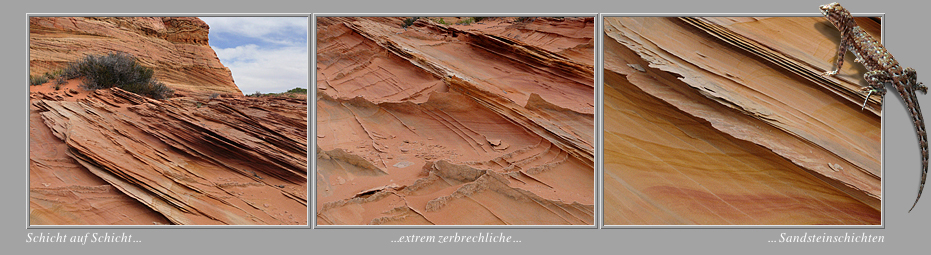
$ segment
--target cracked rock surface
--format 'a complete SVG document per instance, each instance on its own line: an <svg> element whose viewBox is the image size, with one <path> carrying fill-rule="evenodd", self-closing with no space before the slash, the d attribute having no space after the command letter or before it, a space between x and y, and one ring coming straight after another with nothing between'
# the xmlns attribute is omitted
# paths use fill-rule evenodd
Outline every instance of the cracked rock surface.
<svg viewBox="0 0 931 255"><path fill-rule="evenodd" d="M444 17L445 24L437 23L439 19L423 18L402 29L403 18L391 17L352 18L348 17L319 17L317 24L317 75L316 88L317 142L316 155L317 223L323 225L358 225L373 224L396 225L589 225L594 223L594 101L593 48L594 24L592 18L539 18L521 21L504 17L489 19L467 25L456 25L457 18Z"/></svg>

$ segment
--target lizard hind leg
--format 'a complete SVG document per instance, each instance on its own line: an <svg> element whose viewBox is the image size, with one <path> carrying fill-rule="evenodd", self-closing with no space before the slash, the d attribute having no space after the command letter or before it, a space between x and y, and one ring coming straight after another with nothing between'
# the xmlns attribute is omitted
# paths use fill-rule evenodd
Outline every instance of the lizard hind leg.
<svg viewBox="0 0 931 255"><path fill-rule="evenodd" d="M864 75L864 79L870 84L861 88L861 91L868 92L863 105L860 110L865 109L866 104L869 100L870 96L874 93L878 94L882 98L886 92L885 83L892 80L886 72L880 71L869 71Z"/></svg>
<svg viewBox="0 0 931 255"><path fill-rule="evenodd" d="M917 81L917 73L913 68L909 67L904 69L906 79L913 87L914 90L920 91L925 94L927 93L927 86L923 85L922 83Z"/></svg>

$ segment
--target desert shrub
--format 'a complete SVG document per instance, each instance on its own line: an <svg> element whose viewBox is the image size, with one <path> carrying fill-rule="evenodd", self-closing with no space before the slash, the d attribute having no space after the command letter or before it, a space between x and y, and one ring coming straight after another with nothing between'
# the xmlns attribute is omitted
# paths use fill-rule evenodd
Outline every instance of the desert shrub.
<svg viewBox="0 0 931 255"><path fill-rule="evenodd" d="M308 93L306 88L296 87L298 88L291 89L285 92L276 93L274 92L268 93L264 93L257 91L255 93L251 94L247 94L246 96L251 97L268 97L283 96L287 96L293 98L295 98L294 94L304 94Z"/></svg>
<svg viewBox="0 0 931 255"><path fill-rule="evenodd" d="M464 19L463 19L457 22L456 23L456 24L463 25L469 25L474 22L476 22L475 18L473 17L469 17Z"/></svg>
<svg viewBox="0 0 931 255"><path fill-rule="evenodd" d="M307 93L307 89L305 88L298 87L287 91L286 93L296 93L305 94Z"/></svg>
<svg viewBox="0 0 931 255"><path fill-rule="evenodd" d="M66 79L63 79L65 78L60 76L56 79L54 89L56 90L60 90L61 86L62 85L66 83Z"/></svg>
<svg viewBox="0 0 931 255"><path fill-rule="evenodd" d="M138 63L132 55L120 52L118 53L110 53L106 55L89 55L80 60L70 63L64 71L62 76L69 78L83 77L82 87L89 90L104 89L114 87L118 87L127 91L157 99L162 99L166 98L174 92L169 88L155 78L153 70Z"/></svg>
<svg viewBox="0 0 931 255"><path fill-rule="evenodd" d="M32 75L30 75L30 85L40 85L45 83L49 80L48 79L46 76L40 75L36 76Z"/></svg>
<svg viewBox="0 0 931 255"><path fill-rule="evenodd" d="M78 66L78 62L69 62L67 66L63 69L60 71L61 75L58 77L62 77L66 79L72 79L77 78L81 76L81 73L78 72L79 68L76 66Z"/></svg>
<svg viewBox="0 0 931 255"><path fill-rule="evenodd" d="M515 21L519 23L522 23L531 22L535 19L532 17L518 17Z"/></svg>
<svg viewBox="0 0 931 255"><path fill-rule="evenodd" d="M147 96L156 99L164 99L168 97L173 94L174 90L169 88L163 83L158 81L153 78L147 83L141 83L121 84L117 86L122 89L138 94Z"/></svg>

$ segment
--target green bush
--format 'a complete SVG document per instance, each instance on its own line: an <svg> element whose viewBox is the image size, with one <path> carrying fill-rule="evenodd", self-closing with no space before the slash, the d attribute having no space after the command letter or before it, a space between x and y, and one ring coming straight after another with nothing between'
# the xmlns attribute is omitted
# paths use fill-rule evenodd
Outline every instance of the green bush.
<svg viewBox="0 0 931 255"><path fill-rule="evenodd" d="M60 76L56 79L54 87L56 91L57 90L60 90L61 86L62 85L66 83L66 80L61 76Z"/></svg>
<svg viewBox="0 0 931 255"><path fill-rule="evenodd" d="M515 21L519 23L524 23L531 22L536 19L533 17L518 17Z"/></svg>
<svg viewBox="0 0 931 255"><path fill-rule="evenodd" d="M406 28L412 25L415 21L419 19L421 17L412 17L405 19L403 22L402 28Z"/></svg>
<svg viewBox="0 0 931 255"><path fill-rule="evenodd" d="M30 85L40 85L45 83L49 80L48 79L47 77L42 75L36 76L30 75Z"/></svg>
<svg viewBox="0 0 931 255"><path fill-rule="evenodd" d="M79 77L83 75L77 71L79 70L78 66L78 62L70 62L65 68L60 71L60 76L58 77L62 77L66 79L74 79Z"/></svg>
<svg viewBox="0 0 931 255"><path fill-rule="evenodd" d="M285 92L275 93L264 93L257 91L255 93L251 94L247 94L246 96L251 97L259 97L280 96L287 96L293 98L295 98L294 94L304 94L308 93L306 88L296 87L298 88L291 89Z"/></svg>
<svg viewBox="0 0 931 255"><path fill-rule="evenodd" d="M471 23L475 22L475 18L473 17L469 17L464 19L463 19L456 22L457 25L470 25Z"/></svg>
<svg viewBox="0 0 931 255"><path fill-rule="evenodd" d="M298 87L287 91L286 93L296 93L305 94L307 93L307 89L305 88Z"/></svg>
<svg viewBox="0 0 931 255"><path fill-rule="evenodd" d="M171 95L174 91L155 79L153 70L138 63L132 55L121 52L104 55L89 55L80 60L71 63L61 74L68 79L83 77L82 87L89 90L104 89L114 87L118 87L127 91L157 99L164 99Z"/></svg>

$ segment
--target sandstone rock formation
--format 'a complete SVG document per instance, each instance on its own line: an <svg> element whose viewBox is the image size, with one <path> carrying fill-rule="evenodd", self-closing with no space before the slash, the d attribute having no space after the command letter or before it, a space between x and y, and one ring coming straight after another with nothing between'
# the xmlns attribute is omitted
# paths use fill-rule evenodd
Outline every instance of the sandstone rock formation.
<svg viewBox="0 0 931 255"><path fill-rule="evenodd" d="M881 223L881 126L876 97L861 111L863 95L857 92L862 84L862 66L847 64L835 79L818 75L831 68L840 35L821 17L733 18L607 17L604 28L604 199L605 225L674 225L681 224L746 225L796 225L819 224L844 225L873 225ZM875 21L864 18L859 23L877 35L880 27Z"/></svg>
<svg viewBox="0 0 931 255"><path fill-rule="evenodd" d="M317 21L317 114L316 190L317 223L322 225L407 224L468 225L539 225L594 224L594 90L593 49L594 23L592 18L539 18L517 22L515 18L495 18L465 25L456 25L457 18L444 17L445 25L435 18L422 18L402 29L403 18L385 17L362 18L320 17Z"/></svg>
<svg viewBox="0 0 931 255"><path fill-rule="evenodd" d="M80 87L80 79L68 80L61 84L56 80L30 87L30 185L30 225L143 225L166 224L207 225L306 225L308 200L307 161L307 110L306 95L301 94L261 97L244 97L232 81L229 70L220 64L207 42L207 25L195 18L31 18L31 73L44 74L86 54L122 51L134 54L143 64L152 66L160 79L181 92L166 100L155 100L116 88L87 91Z"/></svg>
<svg viewBox="0 0 931 255"><path fill-rule="evenodd" d="M30 74L39 75L61 69L69 62L77 60L89 54L106 54L110 52L124 52L134 55L143 65L154 69L158 79L179 92L190 92L202 94L223 93L243 94L234 83L230 70L222 65L213 50L208 44L208 34L209 26L200 19L193 17L30 17Z"/></svg>
<svg viewBox="0 0 931 255"><path fill-rule="evenodd" d="M30 222L35 225L94 224L115 225L187 224L202 225L224 224L241 225L254 224L299 225L306 224L307 187L306 138L306 101L302 98L276 97L225 97L209 98L179 97L166 100L153 100L116 88L84 92L73 79L61 90L51 90L51 84L32 86L30 113Z"/></svg>

